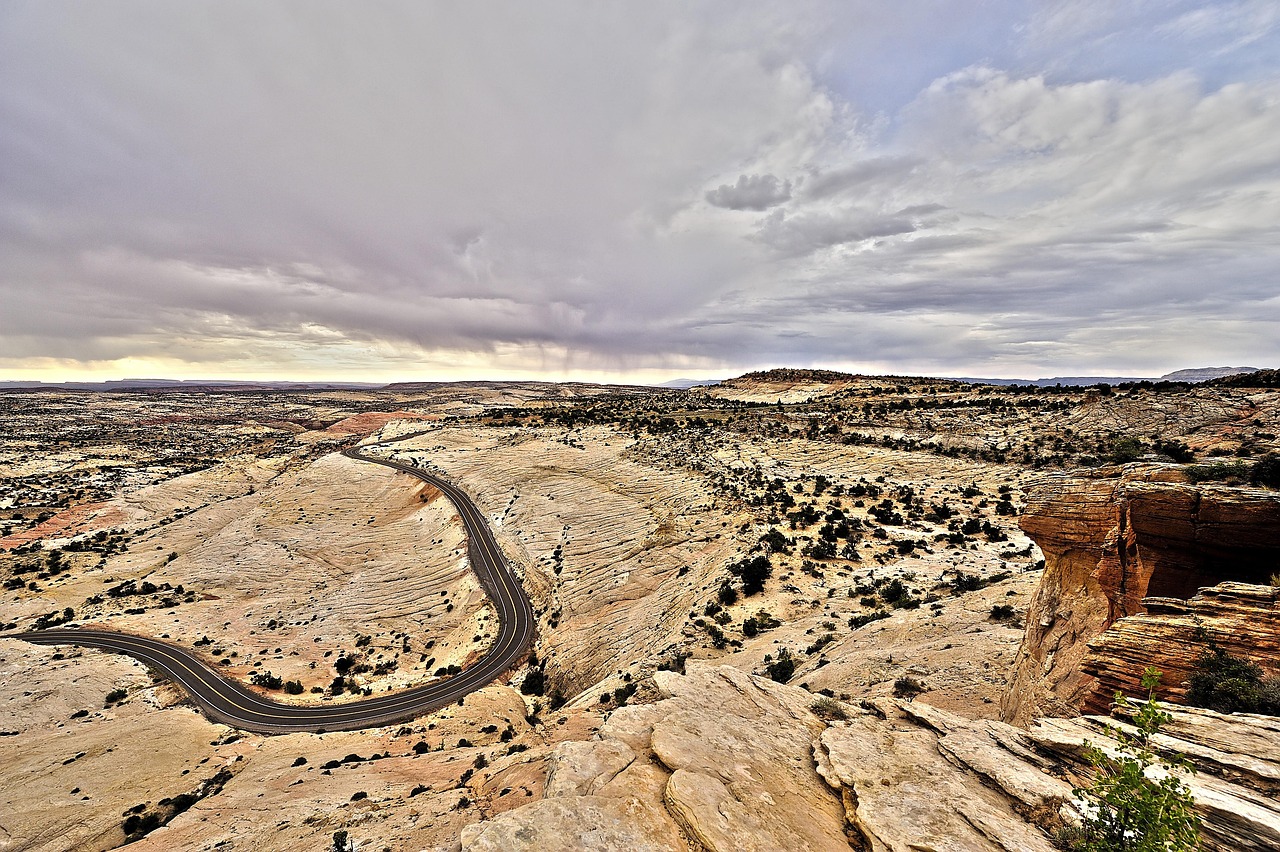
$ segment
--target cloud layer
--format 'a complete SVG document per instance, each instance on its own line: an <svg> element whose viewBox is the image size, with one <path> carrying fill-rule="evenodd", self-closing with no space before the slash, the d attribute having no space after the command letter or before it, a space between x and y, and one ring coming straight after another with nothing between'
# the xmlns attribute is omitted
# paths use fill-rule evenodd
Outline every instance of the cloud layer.
<svg viewBox="0 0 1280 852"><path fill-rule="evenodd" d="M691 371L721 373L778 363L951 374L1153 373L1204 363L1280 364L1280 19L1271 3L1049 4L1027 17L1023 4L994 5L983 15L888 16L881 4L807 4L781 12L766 4L477 5L286 3L173 4L14 2L0 12L0 374L57 377L101 371L210 375L393 377L526 374L653 377Z"/></svg>

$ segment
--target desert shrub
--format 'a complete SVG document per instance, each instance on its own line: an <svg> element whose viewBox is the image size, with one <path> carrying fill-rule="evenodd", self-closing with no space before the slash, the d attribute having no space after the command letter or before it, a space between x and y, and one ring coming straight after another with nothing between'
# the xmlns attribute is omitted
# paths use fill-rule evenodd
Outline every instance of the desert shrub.
<svg viewBox="0 0 1280 852"><path fill-rule="evenodd" d="M1002 621L1012 619L1016 611L1012 605L1004 604L999 604L992 607L990 613L990 619L998 621Z"/></svg>
<svg viewBox="0 0 1280 852"><path fill-rule="evenodd" d="M743 595L752 596L763 591L765 582L772 574L772 565L769 559L761 554L751 558L745 558L728 566L729 572L741 578Z"/></svg>
<svg viewBox="0 0 1280 852"><path fill-rule="evenodd" d="M774 660L767 662L766 671L771 679L780 683L786 683L794 675L795 667L795 662L788 650L784 648L779 652L778 657Z"/></svg>
<svg viewBox="0 0 1280 852"><path fill-rule="evenodd" d="M1157 440L1154 444L1154 450L1158 453L1165 455L1179 463L1187 463L1194 460L1194 454L1185 442L1174 439L1169 440Z"/></svg>
<svg viewBox="0 0 1280 852"><path fill-rule="evenodd" d="M268 689L280 689L283 685L282 679L269 671L260 671L253 673L250 677L250 681L253 685Z"/></svg>
<svg viewBox="0 0 1280 852"><path fill-rule="evenodd" d="M531 668L522 682L521 687L521 693L525 695L543 695L545 691L546 681L546 676L544 671L540 668Z"/></svg>
<svg viewBox="0 0 1280 852"><path fill-rule="evenodd" d="M1145 448L1141 441L1132 437L1118 437L1112 442L1108 459L1116 463L1124 463L1136 461L1144 454Z"/></svg>
<svg viewBox="0 0 1280 852"><path fill-rule="evenodd" d="M833 698L826 696L819 696L811 705L811 710L818 716L829 721L836 720L843 720L847 719L847 715L842 705Z"/></svg>
<svg viewBox="0 0 1280 852"><path fill-rule="evenodd" d="M848 622L850 629L857 629L875 621L889 617L890 613L882 608L869 613L865 613L852 616Z"/></svg>
<svg viewBox="0 0 1280 852"><path fill-rule="evenodd" d="M1270 453L1253 465L1249 476L1251 483L1272 488L1280 488L1280 454Z"/></svg>
<svg viewBox="0 0 1280 852"><path fill-rule="evenodd" d="M1243 481L1249 477L1250 469L1248 465L1242 462L1219 462L1194 465L1189 466L1185 470L1188 479L1193 483L1208 481L1221 481L1236 480Z"/></svg>
<svg viewBox="0 0 1280 852"><path fill-rule="evenodd" d="M1116 703L1121 709L1133 711L1134 735L1113 727L1110 732L1118 744L1114 756L1086 742L1086 756L1096 771L1090 786L1072 791L1087 801L1083 823L1070 840L1069 848L1079 852L1190 852L1199 848L1199 822L1189 788L1175 771L1194 772L1188 762L1178 754L1166 759L1156 755L1150 743L1162 726L1173 720L1172 716L1160 709L1152 697L1160 679L1160 672L1148 666L1140 682L1148 694L1147 699L1135 705L1117 692ZM1162 771L1148 774L1153 767Z"/></svg>
<svg viewBox="0 0 1280 852"><path fill-rule="evenodd" d="M1198 658L1190 678L1185 700L1188 705L1210 709L1222 713L1242 712L1280 715L1280 680L1274 678L1264 679L1261 668L1248 660L1231 655L1215 643L1211 642L1207 651Z"/></svg>
<svg viewBox="0 0 1280 852"><path fill-rule="evenodd" d="M910 676L902 676L897 679L894 684L893 693L896 697L909 699L926 690L926 686L915 678Z"/></svg>

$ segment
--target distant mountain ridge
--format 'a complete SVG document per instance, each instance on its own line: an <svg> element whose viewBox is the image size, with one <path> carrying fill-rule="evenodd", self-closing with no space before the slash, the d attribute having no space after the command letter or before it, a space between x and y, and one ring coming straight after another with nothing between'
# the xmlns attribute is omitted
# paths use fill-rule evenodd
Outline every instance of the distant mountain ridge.
<svg viewBox="0 0 1280 852"><path fill-rule="evenodd" d="M342 382L302 382L280 381L226 380L216 379L202 380L149 379L113 379L101 382L49 382L16 380L10 381L0 381L0 390L56 390L109 392L116 391L188 391L211 390L227 391L234 390L369 390L383 387L382 383Z"/></svg>
<svg viewBox="0 0 1280 852"><path fill-rule="evenodd" d="M222 379L194 380L136 378L89 382L45 382L33 380L0 381L0 391L47 390L106 392L375 390L410 391L465 385L496 388L520 386L542 386L567 390L578 388L591 390L634 388L644 386L572 382L479 380L475 381L371 383L367 382L319 381L312 382L233 380ZM731 379L675 379L650 387L679 390L722 385L727 388L760 384L842 384L865 379L951 381L975 384L1079 387L1104 383L1113 385L1147 381L1202 383L1259 373L1268 374L1274 372L1263 368L1243 367L1207 367L1182 369L1157 377L1089 376L1067 376L1033 379L901 376L854 374L821 369L783 368L752 372Z"/></svg>
<svg viewBox="0 0 1280 852"><path fill-rule="evenodd" d="M702 387L715 385L721 383L725 379L699 379L679 378L660 383L657 387L672 389L686 389L694 387Z"/></svg>
<svg viewBox="0 0 1280 852"><path fill-rule="evenodd" d="M1005 379L962 377L954 380L976 384L1007 385L1015 384L1048 387L1059 385L1066 387L1090 386L1103 383L1112 385L1128 383L1165 381L1172 382L1200 383L1230 376L1246 375L1259 372L1261 368L1253 367L1205 367L1178 370L1158 377L1084 376L1065 376L1035 379Z"/></svg>

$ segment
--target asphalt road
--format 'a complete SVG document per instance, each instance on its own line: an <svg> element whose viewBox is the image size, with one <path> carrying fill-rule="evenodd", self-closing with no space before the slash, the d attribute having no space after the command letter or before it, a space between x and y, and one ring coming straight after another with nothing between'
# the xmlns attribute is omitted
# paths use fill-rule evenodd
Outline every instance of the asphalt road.
<svg viewBox="0 0 1280 852"><path fill-rule="evenodd" d="M162 673L183 688L212 720L245 730L267 733L347 730L383 726L412 719L452 703L498 678L523 656L532 638L534 619L529 600L494 539L490 527L470 498L453 484L407 464L372 457L353 447L342 453L350 458L388 466L426 481L443 492L456 506L467 532L470 564L497 611L500 623L497 638L484 656L459 674L418 687L344 703L303 706L278 703L224 677L191 652L173 644L129 634L85 628L52 629L5 636L44 645L72 644L126 653Z"/></svg>

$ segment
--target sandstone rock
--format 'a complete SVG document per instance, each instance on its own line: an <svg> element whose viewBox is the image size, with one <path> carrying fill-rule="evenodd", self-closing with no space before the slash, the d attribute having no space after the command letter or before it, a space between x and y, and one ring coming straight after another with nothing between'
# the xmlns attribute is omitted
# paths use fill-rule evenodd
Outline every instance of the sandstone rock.
<svg viewBox="0 0 1280 852"><path fill-rule="evenodd" d="M880 702L876 704L883 716L866 714L822 732L817 748L819 773L842 792L848 820L872 852L892 852L921 849L1017 852L1054 849L1045 834L1018 815L1014 802L1052 814L1070 795L1070 786L1043 774L1038 768L1021 763L995 739L981 732L1003 727L1010 736L1018 736L1015 730L992 721L969 722L934 709L909 712L903 702ZM956 739L949 751L953 764L941 750L941 744ZM987 773L971 771L975 765Z"/></svg>
<svg viewBox="0 0 1280 852"><path fill-rule="evenodd" d="M1182 599L1193 596L1197 589L1228 581L1265 582L1280 558L1280 495L1262 490L1190 485L1168 480L1182 476L1177 468L1149 465L1130 468L1119 477L1116 469L1106 468L1083 475L1058 474L1044 478L1032 492L1020 524L1045 553L1046 570L1028 611L1027 627L1013 677L1002 704L1003 719L1025 725L1037 714L1072 715L1083 706L1097 706L1099 682L1082 668L1088 642L1122 618L1143 612L1143 598ZM1166 610L1175 605L1164 599L1159 604Z"/></svg>
<svg viewBox="0 0 1280 852"><path fill-rule="evenodd" d="M690 663L685 675L659 671L654 679L664 699L654 704L622 708L612 714L594 741L560 745L554 756L546 790L556 797L511 811L464 834L463 849L537 849L541 834L520 833L518 826L558 826L567 836L565 849L612 848L590 845L572 821L580 818L589 831L602 831L600 843L612 842L616 825L626 825L637 848L663 848L674 831L693 840L705 851L800 849L848 852L841 804L813 770L812 744L825 725L808 709L813 697L803 690L756 678L732 668ZM666 818L653 822L654 813Z"/></svg>
<svg viewBox="0 0 1280 852"><path fill-rule="evenodd" d="M485 822L464 827L461 833L462 849L468 852L511 852L515 850L538 850L542 852L579 852L584 849L605 852L684 852L690 848L660 805L635 798L611 798L595 796L577 796L545 799Z"/></svg>
<svg viewBox="0 0 1280 852"><path fill-rule="evenodd" d="M1087 644L1087 652L1081 662L1081 673L1095 680L1096 685L1084 698L1081 709L1093 713L1106 713L1116 692L1139 695L1141 674L1146 666L1154 666L1163 673L1159 697L1180 702L1185 694L1184 685L1193 672L1196 661L1212 642L1230 654L1256 662L1268 675L1280 675L1280 588L1236 583L1225 583L1205 589L1176 609L1160 604L1154 612L1121 618Z"/></svg>
<svg viewBox="0 0 1280 852"><path fill-rule="evenodd" d="M629 746L619 740L605 740L598 742L567 742L559 744L548 762L547 777L544 796L548 798L571 796L593 795L612 780L635 760L636 754Z"/></svg>

